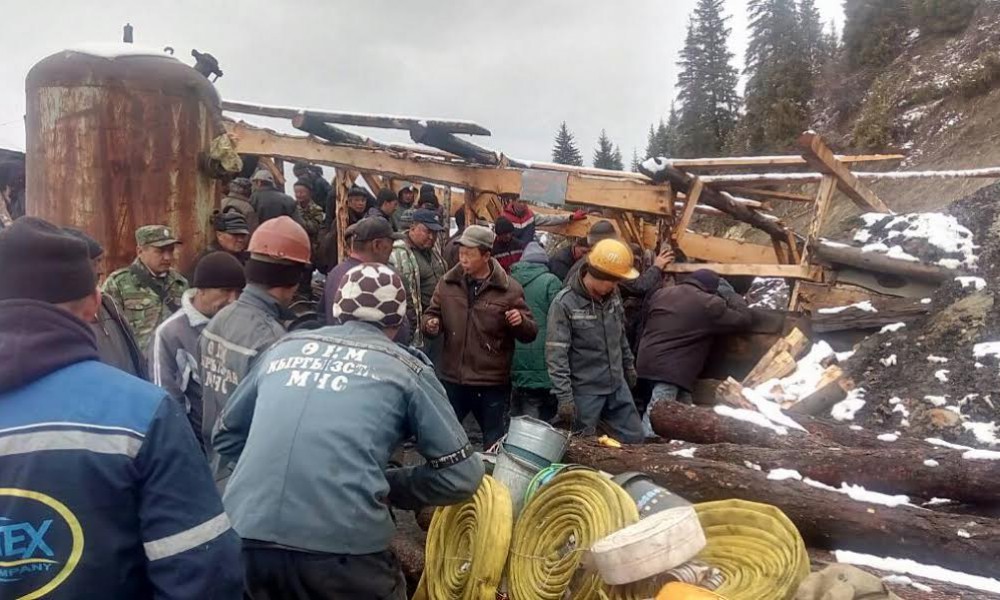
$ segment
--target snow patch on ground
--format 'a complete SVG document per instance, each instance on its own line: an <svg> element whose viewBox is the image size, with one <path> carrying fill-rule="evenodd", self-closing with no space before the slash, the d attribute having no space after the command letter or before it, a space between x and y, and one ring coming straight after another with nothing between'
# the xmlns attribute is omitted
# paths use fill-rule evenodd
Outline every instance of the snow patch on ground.
<svg viewBox="0 0 1000 600"><path fill-rule="evenodd" d="M866 391L862 388L856 388L848 393L847 398L833 406L831 410L831 416L838 421L850 421L854 419L855 415L865 404L864 396Z"/></svg>
<svg viewBox="0 0 1000 600"><path fill-rule="evenodd" d="M967 530L963 529L959 529L956 533L959 537L967 539L971 538L972 536Z"/></svg>
<svg viewBox="0 0 1000 600"><path fill-rule="evenodd" d="M962 458L968 460L1000 460L1000 452L990 450L974 449L964 451Z"/></svg>
<svg viewBox="0 0 1000 600"><path fill-rule="evenodd" d="M979 277L969 276L959 276L954 279L961 284L963 288L973 288L977 291L983 291L987 286L985 279Z"/></svg>
<svg viewBox="0 0 1000 600"><path fill-rule="evenodd" d="M935 372L934 375L935 378L942 383L948 383L949 380L948 375L951 371L944 369L942 369Z"/></svg>
<svg viewBox="0 0 1000 600"><path fill-rule="evenodd" d="M760 465L752 462L750 461L744 461L744 463L746 467L756 471L761 471L762 469Z"/></svg>
<svg viewBox="0 0 1000 600"><path fill-rule="evenodd" d="M947 396L928 395L923 398L936 407L941 407L947 405Z"/></svg>
<svg viewBox="0 0 1000 600"><path fill-rule="evenodd" d="M887 433L878 435L877 438L878 440L886 442L893 442L898 441L899 437L898 431L897 433Z"/></svg>
<svg viewBox="0 0 1000 600"><path fill-rule="evenodd" d="M884 367L895 366L897 363L897 354L892 354L889 356L878 360Z"/></svg>
<svg viewBox="0 0 1000 600"><path fill-rule="evenodd" d="M849 551L836 550L834 554L838 562L846 564L911 575L923 578L950 583L975 589L995 593L1000 593L1000 581L995 579L972 575L935 566L921 564L909 559L901 559L886 557L880 557Z"/></svg>
<svg viewBox="0 0 1000 600"><path fill-rule="evenodd" d="M671 455L680 456L686 458L694 458L695 454L696 448L687 448L670 452L668 453Z"/></svg>
<svg viewBox="0 0 1000 600"><path fill-rule="evenodd" d="M923 463L925 466L933 468L933 467L937 467L939 466L939 462L933 459L926 459Z"/></svg>
<svg viewBox="0 0 1000 600"><path fill-rule="evenodd" d="M818 309L818 313L823 314L838 314L847 310L853 308L866 312L874 313L878 312L870 301L864 301L853 304L844 306Z"/></svg>
<svg viewBox="0 0 1000 600"><path fill-rule="evenodd" d="M787 435L789 431L785 428L775 424L762 414L758 412L745 409L740 409L722 405L718 405L714 407L714 411L721 416L739 420L770 429L780 435Z"/></svg>
<svg viewBox="0 0 1000 600"><path fill-rule="evenodd" d="M962 424L964 429L971 431L978 441L985 444L992 445L1000 444L1000 439L997 435L998 431L995 422L966 422Z"/></svg>
<svg viewBox="0 0 1000 600"><path fill-rule="evenodd" d="M974 358L982 358L988 356L1000 356L1000 341L995 341L991 342L976 343L973 349Z"/></svg>
<svg viewBox="0 0 1000 600"><path fill-rule="evenodd" d="M934 355L930 355L926 358L928 362L940 364L949 363L949 358Z"/></svg>
<svg viewBox="0 0 1000 600"><path fill-rule="evenodd" d="M948 442L944 440L937 438L926 438L924 441L932 445L958 450L974 450L971 447Z"/></svg>
<svg viewBox="0 0 1000 600"><path fill-rule="evenodd" d="M879 332L883 334L896 332L906 327L906 323L902 322L896 323L884 326Z"/></svg>

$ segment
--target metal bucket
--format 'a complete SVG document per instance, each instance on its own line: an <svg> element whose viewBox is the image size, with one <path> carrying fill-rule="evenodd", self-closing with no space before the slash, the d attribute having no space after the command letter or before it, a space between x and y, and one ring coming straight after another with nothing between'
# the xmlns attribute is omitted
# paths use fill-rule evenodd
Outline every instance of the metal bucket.
<svg viewBox="0 0 1000 600"><path fill-rule="evenodd" d="M519 416L511 419L509 428L504 445L510 453L514 454L530 462L540 469L561 461L569 443L569 434L541 420L526 416Z"/></svg>
<svg viewBox="0 0 1000 600"><path fill-rule="evenodd" d="M493 477L506 486L510 493L513 507L513 514L516 519L524 505L525 494L532 480L540 469L530 462L510 453L505 446L502 446L497 454L496 464L493 470Z"/></svg>
<svg viewBox="0 0 1000 600"><path fill-rule="evenodd" d="M688 507L692 504L685 499L654 483L648 475L636 472L626 472L616 476L611 480L624 489L636 503L640 518L644 518L648 516L668 509L680 507Z"/></svg>

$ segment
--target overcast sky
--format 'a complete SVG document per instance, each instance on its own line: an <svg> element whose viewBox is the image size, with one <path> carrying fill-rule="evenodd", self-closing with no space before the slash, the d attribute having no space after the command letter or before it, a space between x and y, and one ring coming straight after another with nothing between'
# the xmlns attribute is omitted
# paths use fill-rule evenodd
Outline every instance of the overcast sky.
<svg viewBox="0 0 1000 600"><path fill-rule="evenodd" d="M133 23L136 44L175 48L179 57L189 63L192 47L216 55L226 75L217 84L223 98L302 107L472 119L492 130L493 138L478 138L484 144L523 159L548 160L556 128L565 119L575 136L589 166L599 132L604 127L629 162L633 148L644 150L648 125L668 113L678 70L674 64L683 41L687 17L696 0L507 0L287 0L280 2L253 0L101 0L97 2L34 0L4 9L6 35L3 39L4 60L0 61L0 147L23 149L24 78L31 66L45 56L80 42L120 41L122 24ZM731 47L741 65L746 39L746 0L726 0L732 28ZM818 0L824 19L842 25L842 0ZM378 130L361 132L386 140L407 141L407 137Z"/></svg>

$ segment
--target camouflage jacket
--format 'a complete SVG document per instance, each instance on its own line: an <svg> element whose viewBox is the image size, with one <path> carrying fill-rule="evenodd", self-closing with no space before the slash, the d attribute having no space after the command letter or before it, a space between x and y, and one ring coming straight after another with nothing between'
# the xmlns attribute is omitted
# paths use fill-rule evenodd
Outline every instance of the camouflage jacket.
<svg viewBox="0 0 1000 600"><path fill-rule="evenodd" d="M318 255L321 233L325 225L326 216L323 210L314 203L310 202L306 207L299 206L304 228L309 236L311 243L312 254L314 263Z"/></svg>
<svg viewBox="0 0 1000 600"><path fill-rule="evenodd" d="M405 240L394 241L389 263L399 273L407 293L407 316L414 325L411 346L422 349L424 342L424 338L421 330L420 323L424 308L421 298L421 292L420 271L416 256ZM433 262L438 263L442 271L448 271L443 259L435 248L433 254Z"/></svg>
<svg viewBox="0 0 1000 600"><path fill-rule="evenodd" d="M122 312L125 319L133 331L139 348L146 353L156 327L180 307L182 294L188 287L187 280L173 269L163 278L155 278L137 258L133 263L112 273L105 282L102 291L115 300Z"/></svg>

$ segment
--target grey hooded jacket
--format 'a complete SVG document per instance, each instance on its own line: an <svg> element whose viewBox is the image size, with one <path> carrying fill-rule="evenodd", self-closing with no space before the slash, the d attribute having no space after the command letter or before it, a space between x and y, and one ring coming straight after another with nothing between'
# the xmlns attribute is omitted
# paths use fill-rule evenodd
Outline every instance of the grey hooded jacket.
<svg viewBox="0 0 1000 600"><path fill-rule="evenodd" d="M191 300L197 290L189 289L182 295L182 307L158 326L154 334L149 367L152 382L166 390L169 396L185 408L196 437L203 446L202 419L203 415L201 378L199 373L200 357L199 339L202 331L210 320L194 307Z"/></svg>
<svg viewBox="0 0 1000 600"><path fill-rule="evenodd" d="M353 321L341 325L290 334L268 351L233 394L222 415L213 442L224 462L238 462L224 494L224 505L236 530L243 539L320 553L365 554L386 550L395 528L388 506L405 509L462 502L476 491L485 472L480 458L473 452L428 358L418 351L395 344L372 324ZM417 449L428 462L417 467L387 468L391 452L410 435L417 439Z"/></svg>
<svg viewBox="0 0 1000 600"><path fill-rule="evenodd" d="M553 387L553 392L561 402L571 401L575 395L601 396L615 393L625 380L625 372L634 367L634 358L629 347L625 331L624 310L620 294L614 293L602 301L594 300L583 287L582 276L578 273L556 296L549 310L546 340L546 362Z"/></svg>
<svg viewBox="0 0 1000 600"><path fill-rule="evenodd" d="M212 431L221 412L232 393L248 373L260 354L287 332L282 322L295 317L261 287L255 284L248 284L236 302L226 307L213 317L203 331L200 342L201 380L203 387L203 407L202 434L208 456L220 488L224 486L233 465L220 464L210 444Z"/></svg>

